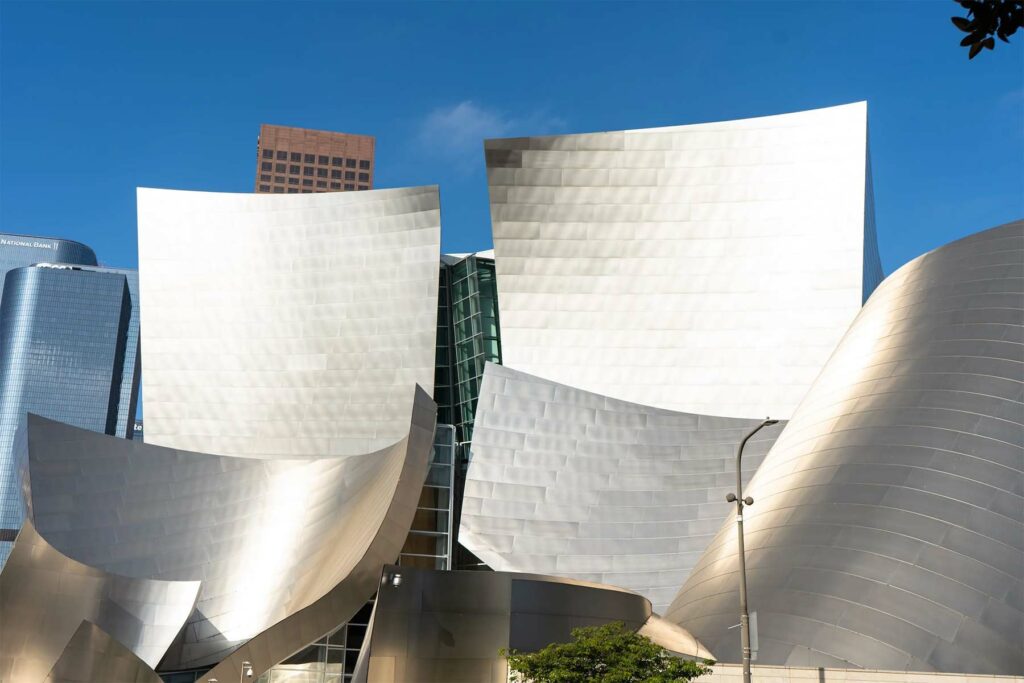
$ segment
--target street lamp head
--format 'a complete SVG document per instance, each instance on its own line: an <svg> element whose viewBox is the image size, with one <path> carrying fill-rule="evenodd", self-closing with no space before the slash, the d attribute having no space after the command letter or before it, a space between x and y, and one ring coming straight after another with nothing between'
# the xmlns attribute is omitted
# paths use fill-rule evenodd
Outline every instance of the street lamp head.
<svg viewBox="0 0 1024 683"><path fill-rule="evenodd" d="M752 506L754 502L753 498L749 496L746 496L743 501L745 505L750 506Z"/></svg>
<svg viewBox="0 0 1024 683"><path fill-rule="evenodd" d="M779 420L775 419L766 418L762 423L766 426L770 426L779 423Z"/></svg>
<svg viewBox="0 0 1024 683"><path fill-rule="evenodd" d="M726 501L730 503L734 502L737 500L737 496L733 493L728 493L726 497Z"/></svg>

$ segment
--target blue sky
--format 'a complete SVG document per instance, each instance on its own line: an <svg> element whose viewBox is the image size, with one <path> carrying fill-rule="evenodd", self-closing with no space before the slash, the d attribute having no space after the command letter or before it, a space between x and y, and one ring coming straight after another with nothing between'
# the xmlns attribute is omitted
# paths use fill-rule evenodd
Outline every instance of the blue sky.
<svg viewBox="0 0 1024 683"><path fill-rule="evenodd" d="M1024 215L1024 34L969 62L949 18L960 10L952 1L924 2L454 3L243 3L0 3L0 230L73 238L90 244L109 265L136 266L135 186L246 192L253 190L257 128L263 122L376 135L378 187L441 184L445 251L487 249L491 242L481 138L637 128L767 115L867 99L880 247L885 271L950 240Z"/></svg>

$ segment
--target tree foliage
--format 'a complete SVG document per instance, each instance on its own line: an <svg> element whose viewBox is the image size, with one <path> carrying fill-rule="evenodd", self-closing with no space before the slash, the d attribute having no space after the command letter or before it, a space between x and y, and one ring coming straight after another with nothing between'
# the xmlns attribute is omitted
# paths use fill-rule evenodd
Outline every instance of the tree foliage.
<svg viewBox="0 0 1024 683"><path fill-rule="evenodd" d="M966 17L955 16L950 19L958 29L968 34L961 42L960 46L969 47L968 59L972 59L983 49L993 50L995 44L995 36L1004 42L1009 42L1008 38L1024 25L1024 0L955 0L968 12Z"/></svg>
<svg viewBox="0 0 1024 683"><path fill-rule="evenodd" d="M507 658L514 683L682 683L712 671L707 665L677 658L649 639L630 630L621 622L613 622L601 626L572 629L572 643L552 644L535 653L502 650L501 655Z"/></svg>

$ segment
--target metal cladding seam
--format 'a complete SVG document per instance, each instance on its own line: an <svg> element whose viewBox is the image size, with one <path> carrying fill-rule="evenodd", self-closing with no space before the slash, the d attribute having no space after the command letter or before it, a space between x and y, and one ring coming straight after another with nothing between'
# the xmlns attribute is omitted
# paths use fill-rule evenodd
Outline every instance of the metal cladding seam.
<svg viewBox="0 0 1024 683"><path fill-rule="evenodd" d="M756 474L748 490L756 502L745 514L750 605L759 615L760 645L758 663L807 666L851 666L878 669L1018 675L1024 668L1024 356L1024 220L974 234L922 256L890 275L871 297ZM665 614L688 629L725 661L739 661L738 634L727 629L737 621L738 601L735 524L731 519L724 525Z"/></svg>
<svg viewBox="0 0 1024 683"><path fill-rule="evenodd" d="M360 454L384 448L405 437L415 384L433 392L440 243L440 206L437 186L366 191L283 195L237 194L138 189L139 249L146 442L198 452L249 457L294 457Z"/></svg>
<svg viewBox="0 0 1024 683"><path fill-rule="evenodd" d="M657 613L666 608L730 510L724 495L735 488L736 445L757 421L681 413L621 401L535 377L502 365L486 364L481 386L461 516L460 542L495 570L546 574L613 585L639 593L651 601ZM781 429L782 425L761 430L747 446L743 466L744 477L749 480Z"/></svg>
<svg viewBox="0 0 1024 683"><path fill-rule="evenodd" d="M279 624L289 623L252 661L261 663L274 652L281 657L265 664L270 667L351 617L374 591L380 565L396 558L407 535L431 455L436 406L426 393L417 386L405 438L383 450L358 456L280 459L241 458L189 452L104 436L30 415L28 423L28 481L31 519L48 542L69 557L104 571L148 579L202 581L196 608L161 663L161 671L214 665L245 642Z"/></svg>
<svg viewBox="0 0 1024 683"><path fill-rule="evenodd" d="M638 130L485 141L501 319L503 363L530 374L617 399L676 411L744 418L767 415L788 419L882 275L875 236L865 102L752 119Z"/></svg>

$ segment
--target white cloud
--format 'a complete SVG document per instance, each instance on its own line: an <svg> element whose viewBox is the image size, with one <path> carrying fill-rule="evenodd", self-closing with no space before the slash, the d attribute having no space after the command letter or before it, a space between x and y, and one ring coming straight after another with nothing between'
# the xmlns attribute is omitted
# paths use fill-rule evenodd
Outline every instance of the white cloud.
<svg viewBox="0 0 1024 683"><path fill-rule="evenodd" d="M550 134L559 132L566 126L563 119L549 115L545 110L537 110L521 116L513 116L483 107L470 100L465 100L454 105L436 109L426 116L420 125L418 138L421 145L432 152L454 162L464 171L483 166L483 140L487 138Z"/></svg>

